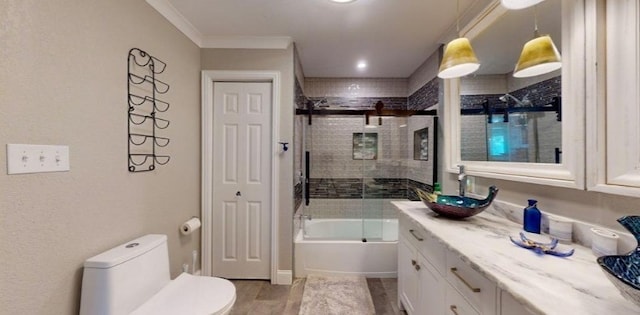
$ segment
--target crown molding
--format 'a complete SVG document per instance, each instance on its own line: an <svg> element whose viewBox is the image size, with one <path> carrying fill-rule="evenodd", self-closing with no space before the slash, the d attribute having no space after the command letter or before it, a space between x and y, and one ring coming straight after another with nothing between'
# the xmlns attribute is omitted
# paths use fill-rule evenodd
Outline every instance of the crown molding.
<svg viewBox="0 0 640 315"><path fill-rule="evenodd" d="M146 2L156 10L178 29L198 46L202 48L203 36L181 13L171 4L169 0L146 0Z"/></svg>
<svg viewBox="0 0 640 315"><path fill-rule="evenodd" d="M199 48L224 48L247 49L287 49L293 40L288 36L205 36L174 7L169 0L146 0L146 2L163 16L180 31L196 44Z"/></svg>

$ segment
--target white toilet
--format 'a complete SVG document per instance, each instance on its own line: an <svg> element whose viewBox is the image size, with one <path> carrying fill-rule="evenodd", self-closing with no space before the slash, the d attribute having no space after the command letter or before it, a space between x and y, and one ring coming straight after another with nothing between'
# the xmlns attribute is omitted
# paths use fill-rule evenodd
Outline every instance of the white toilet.
<svg viewBox="0 0 640 315"><path fill-rule="evenodd" d="M149 234L104 252L85 261L82 288L80 315L109 315L132 314L174 315L229 314L236 298L235 286L228 280L213 277L195 276L185 273L170 281L169 261L166 235Z"/></svg>

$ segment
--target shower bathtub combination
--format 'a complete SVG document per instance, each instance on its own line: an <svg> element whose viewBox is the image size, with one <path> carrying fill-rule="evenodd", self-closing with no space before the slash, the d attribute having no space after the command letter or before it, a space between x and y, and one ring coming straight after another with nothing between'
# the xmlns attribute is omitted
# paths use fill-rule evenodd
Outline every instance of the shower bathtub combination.
<svg viewBox="0 0 640 315"><path fill-rule="evenodd" d="M398 219L313 219L303 221L304 227L299 230L295 238L294 244L296 277L305 277L309 274L316 274L329 276L346 275L360 275L377 278L397 278L397 257ZM360 237L363 230L368 230L367 225L376 227L370 230L376 230L382 233L371 238L364 239Z"/></svg>
<svg viewBox="0 0 640 315"><path fill-rule="evenodd" d="M297 187L298 195L294 227L294 277L305 277L311 274L328 276L359 275L374 278L397 278L398 225L397 214L390 201L410 199L411 187L423 188L434 181L436 138L434 134L437 118L426 114L409 117L412 113L397 109L398 116L387 116L368 119L367 113L341 108L331 109L332 103L329 108L319 108L310 115L305 111L297 112L296 128L301 130L296 153L296 173L300 175Z"/></svg>

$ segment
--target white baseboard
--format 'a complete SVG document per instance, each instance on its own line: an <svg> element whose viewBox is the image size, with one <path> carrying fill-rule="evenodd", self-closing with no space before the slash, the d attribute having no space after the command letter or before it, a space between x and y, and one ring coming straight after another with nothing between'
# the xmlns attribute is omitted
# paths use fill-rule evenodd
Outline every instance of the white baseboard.
<svg viewBox="0 0 640 315"><path fill-rule="evenodd" d="M202 275L201 274L201 270L200 269L196 271L195 271L193 275L198 276Z"/></svg>
<svg viewBox="0 0 640 315"><path fill-rule="evenodd" d="M292 270L277 270L277 273L276 280L275 284L282 285L291 285L293 281L293 275Z"/></svg>

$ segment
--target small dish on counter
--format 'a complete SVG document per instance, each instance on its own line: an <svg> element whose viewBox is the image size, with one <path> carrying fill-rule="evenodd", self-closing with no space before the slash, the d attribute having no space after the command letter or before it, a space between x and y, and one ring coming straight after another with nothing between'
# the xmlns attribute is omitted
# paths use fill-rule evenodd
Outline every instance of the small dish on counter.
<svg viewBox="0 0 640 315"><path fill-rule="evenodd" d="M509 237L512 243L521 247L527 249L531 250L540 255L546 254L561 257L568 257L574 254L574 249L570 249L567 251L561 251L556 248L558 244L558 239L553 237L544 241L538 241L534 240L531 236L527 237L523 232L519 232L520 239L519 240Z"/></svg>
<svg viewBox="0 0 640 315"><path fill-rule="evenodd" d="M627 254L623 255L610 255L597 258L598 263L609 280L613 283L623 296L640 306L640 246L637 246L634 250ZM633 234L640 243L640 216L626 216L616 220Z"/></svg>
<svg viewBox="0 0 640 315"><path fill-rule="evenodd" d="M496 196L498 191L498 187L491 186L487 197L482 200L463 196L445 195L440 195L426 192L417 188L415 188L416 193L427 207L438 214L447 218L460 219L466 218L477 214L485 210L492 202Z"/></svg>

